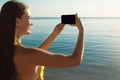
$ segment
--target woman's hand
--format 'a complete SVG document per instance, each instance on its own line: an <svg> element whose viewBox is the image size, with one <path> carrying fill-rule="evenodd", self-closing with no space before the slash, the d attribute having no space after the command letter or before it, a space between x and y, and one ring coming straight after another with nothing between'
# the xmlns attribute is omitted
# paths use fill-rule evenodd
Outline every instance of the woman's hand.
<svg viewBox="0 0 120 80"><path fill-rule="evenodd" d="M65 25L60 23L58 24L57 24L52 33L53 34L57 36L58 35L59 35L64 28Z"/></svg>
<svg viewBox="0 0 120 80"><path fill-rule="evenodd" d="M81 22L77 14L75 16L76 20L76 24L69 24L72 26L76 26L79 30L83 30L83 27Z"/></svg>

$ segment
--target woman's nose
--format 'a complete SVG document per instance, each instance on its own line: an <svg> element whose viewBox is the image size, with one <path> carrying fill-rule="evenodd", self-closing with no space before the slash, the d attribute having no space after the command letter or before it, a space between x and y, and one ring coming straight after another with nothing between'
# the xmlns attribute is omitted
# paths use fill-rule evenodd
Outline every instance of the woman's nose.
<svg viewBox="0 0 120 80"><path fill-rule="evenodd" d="M31 27L33 24L33 22L31 22Z"/></svg>

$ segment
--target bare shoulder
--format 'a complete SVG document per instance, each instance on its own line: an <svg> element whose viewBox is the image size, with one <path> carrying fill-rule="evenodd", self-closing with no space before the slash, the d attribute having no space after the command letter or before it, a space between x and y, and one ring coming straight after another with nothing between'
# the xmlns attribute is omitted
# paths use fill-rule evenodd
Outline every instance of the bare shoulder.
<svg viewBox="0 0 120 80"><path fill-rule="evenodd" d="M34 48L28 48L20 45L16 45L15 48L15 55L18 56L25 56L30 55L28 56L33 55L37 52L41 53L40 52L40 49Z"/></svg>
<svg viewBox="0 0 120 80"><path fill-rule="evenodd" d="M47 55L50 54L48 55L53 54L45 50L38 48L28 48L23 46L17 45L15 47L15 58L19 59L17 58L26 59L34 59L40 57L38 58L43 57L44 54L44 57L46 53Z"/></svg>
<svg viewBox="0 0 120 80"><path fill-rule="evenodd" d="M14 60L16 64L17 62L17 64L22 62L23 63L24 62L26 64L33 64L36 63L32 61L37 57L35 56L38 56L39 53L40 55L41 51L39 49L35 48L28 48L23 46L17 45L15 45L15 49ZM38 54L36 54L36 53L37 53ZM40 57L41 56L39 56L39 57ZM35 65L36 65L37 64L35 64Z"/></svg>
<svg viewBox="0 0 120 80"><path fill-rule="evenodd" d="M52 53L43 49L39 48L28 48L23 46L17 45L15 47L15 54L18 55L25 55L23 56L28 55L30 56L31 54L32 56L35 55L40 55L38 56L43 55L54 55L54 53Z"/></svg>
<svg viewBox="0 0 120 80"><path fill-rule="evenodd" d="M23 46L17 45L15 46L15 50L14 61L17 62L24 62L25 63L26 62L28 64L27 62L29 62L29 64L39 65L43 64L44 60L47 58L49 58L47 57L54 54L52 53L47 51L39 48L27 48Z"/></svg>
<svg viewBox="0 0 120 80"><path fill-rule="evenodd" d="M27 52L27 48L19 45L15 45L14 57L14 61L18 62L21 61L25 61L25 58L27 58L27 56L24 56L28 54Z"/></svg>
<svg viewBox="0 0 120 80"><path fill-rule="evenodd" d="M28 50L29 49L25 47L20 45L15 45L15 55L22 55L27 54Z"/></svg>
<svg viewBox="0 0 120 80"><path fill-rule="evenodd" d="M15 57L14 58L16 62L23 62L26 64L27 63L28 64L35 65L33 66L38 65L43 65L49 67L53 67L57 68L58 66L58 68L63 67L67 67L71 66L76 65L76 61L74 60L77 60L73 58L70 56L66 56L68 55L61 54L50 52L40 48L28 48L21 46L16 46L15 49ZM22 61L21 60L22 58ZM60 64L57 64L58 63Z"/></svg>

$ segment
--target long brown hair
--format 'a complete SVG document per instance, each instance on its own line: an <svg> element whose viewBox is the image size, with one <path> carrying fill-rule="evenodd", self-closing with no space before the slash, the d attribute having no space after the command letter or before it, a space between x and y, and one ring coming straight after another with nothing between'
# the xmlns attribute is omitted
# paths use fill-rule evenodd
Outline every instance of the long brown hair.
<svg viewBox="0 0 120 80"><path fill-rule="evenodd" d="M6 2L2 7L0 14L0 80L16 80L18 75L17 74L14 63L13 59L14 55L14 49L15 51L14 44L15 35L16 23L16 17L20 18L24 13L24 12L27 7L24 3L19 2L15 0L11 0L11 1Z"/></svg>

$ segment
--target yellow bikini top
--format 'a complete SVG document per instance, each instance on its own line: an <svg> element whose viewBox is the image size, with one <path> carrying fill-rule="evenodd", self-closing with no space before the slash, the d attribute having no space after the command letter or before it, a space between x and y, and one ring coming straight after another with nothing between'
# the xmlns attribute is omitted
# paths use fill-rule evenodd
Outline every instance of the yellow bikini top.
<svg viewBox="0 0 120 80"><path fill-rule="evenodd" d="M43 80L44 76L44 68L46 67L42 66L36 66L35 71L35 78L32 80ZM25 46L17 42L18 41L17 37L15 40L15 44L13 45L19 45L25 47Z"/></svg>
<svg viewBox="0 0 120 80"><path fill-rule="evenodd" d="M44 66L36 66L35 72L36 74L35 78L32 80L43 80L44 76Z"/></svg>

